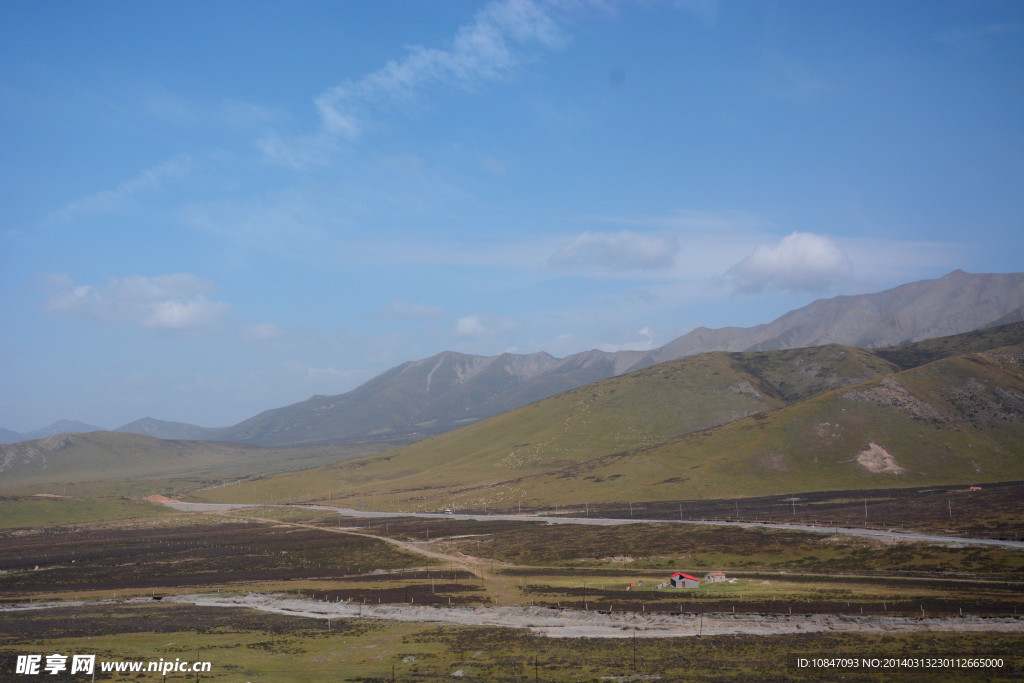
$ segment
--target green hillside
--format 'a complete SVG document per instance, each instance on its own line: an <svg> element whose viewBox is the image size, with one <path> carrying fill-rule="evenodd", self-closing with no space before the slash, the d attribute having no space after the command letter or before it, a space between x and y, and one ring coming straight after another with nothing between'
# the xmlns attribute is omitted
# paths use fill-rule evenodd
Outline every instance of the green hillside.
<svg viewBox="0 0 1024 683"><path fill-rule="evenodd" d="M486 495L492 505L510 504L527 494L523 486L509 482L563 470L598 457L651 446L688 434L788 405L791 401L893 372L896 367L865 350L833 345L808 349L738 354L716 352L674 361L572 390L466 427L371 458L313 472L279 476L267 491L279 499L378 490L387 500L408 499L460 488L502 483ZM208 492L220 500L234 497L231 488ZM240 501L252 493L235 491Z"/></svg>
<svg viewBox="0 0 1024 683"><path fill-rule="evenodd" d="M1018 480L1024 475L1024 349L1018 346L947 359L708 430L691 434L656 446L603 457L520 483L537 499L570 502L575 498L653 500L743 497L820 490L862 489Z"/></svg>
<svg viewBox="0 0 1024 683"><path fill-rule="evenodd" d="M271 449L232 443L183 440L169 440L131 433L96 431L83 434L61 434L27 442L0 445L0 480L4 486L10 486L148 479L185 476L197 480L241 477L304 467L314 467L374 451L365 446L351 445Z"/></svg>
<svg viewBox="0 0 1024 683"><path fill-rule="evenodd" d="M281 500L353 499L381 509L495 508L528 505L731 497L803 491L893 487L958 482L1024 479L1024 324L874 351L836 345L784 351L704 354L587 385L443 435L384 453L309 471L278 475L261 483L261 495ZM211 500L252 501L252 489L225 487L203 493ZM927 364L912 368L917 358Z"/></svg>

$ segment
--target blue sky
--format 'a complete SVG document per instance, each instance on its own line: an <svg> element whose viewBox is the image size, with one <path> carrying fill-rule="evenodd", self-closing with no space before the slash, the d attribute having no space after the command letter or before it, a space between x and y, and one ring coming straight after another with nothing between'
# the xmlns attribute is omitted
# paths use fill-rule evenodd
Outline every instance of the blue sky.
<svg viewBox="0 0 1024 683"><path fill-rule="evenodd" d="M317 394L344 393L389 367L450 349L481 355L657 347L698 326L755 325L821 297L874 291L962 268L970 272L1019 272L1024 245L1024 2L988 2L516 1L262 2L70 2L10 0L0 10L0 426L23 432L66 417L113 428L144 416L217 427Z"/></svg>

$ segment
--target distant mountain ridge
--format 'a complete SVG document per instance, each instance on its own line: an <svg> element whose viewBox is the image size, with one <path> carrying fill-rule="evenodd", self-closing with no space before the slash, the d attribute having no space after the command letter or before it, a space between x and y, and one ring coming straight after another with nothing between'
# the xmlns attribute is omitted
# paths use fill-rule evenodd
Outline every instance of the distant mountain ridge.
<svg viewBox="0 0 1024 683"><path fill-rule="evenodd" d="M205 435L215 430L217 428L206 428L186 423L165 421L146 417L113 430L119 432L140 434L163 439L190 440L201 439Z"/></svg>
<svg viewBox="0 0 1024 683"><path fill-rule="evenodd" d="M740 353L708 352L595 382L431 438L379 452L379 443L269 448L234 443L162 439L124 432L66 433L0 447L0 477L8 484L34 486L56 483L139 482L170 476L208 483L196 492L211 501L253 502L259 500L338 499L341 492L374 495L381 502L457 507L510 507L518 500L540 503L663 500L964 482L1016 481L1024 477L1024 322L872 351L834 344L799 349ZM260 480L258 488L252 477L292 470Z"/></svg>
<svg viewBox="0 0 1024 683"><path fill-rule="evenodd" d="M60 420L42 428L22 433L4 429L0 429L0 443L11 443L39 439L64 433L84 433L104 430L104 428L82 422L69 420Z"/></svg>
<svg viewBox="0 0 1024 683"><path fill-rule="evenodd" d="M559 359L544 353L521 355L505 353L491 358L447 351L423 360L405 362L345 394L313 397L305 401L262 413L235 426L208 433L205 438L274 446L369 440L382 437L419 437L437 434L606 378L709 351L757 351L811 347L835 343L864 348L878 348L970 331L1024 318L1024 274L970 274L957 270L939 279L918 281L878 293L821 299L766 324L748 328L697 329L653 351L587 351Z"/></svg>
<svg viewBox="0 0 1024 683"><path fill-rule="evenodd" d="M163 439L193 440L202 438L206 434L217 428L206 428L179 422L169 422L147 417L127 424L112 431L145 435ZM107 431L106 428L70 420L61 420L45 427L28 432L22 433L0 428L0 444L13 443L39 439L60 434L76 434L97 431Z"/></svg>
<svg viewBox="0 0 1024 683"><path fill-rule="evenodd" d="M840 344L862 348L879 348L971 331L1024 320L1024 273L998 274L970 274L958 269L941 278L914 282L877 293L821 299L764 324L748 328L697 329L651 351L586 351L559 359L544 352L523 355L507 353L489 357L447 351L425 359L401 363L345 394L313 397L301 402L269 410L230 427L215 429L145 418L115 430L165 438L231 441L264 446L287 446L389 440L407 441L439 434L599 380L710 351L765 351ZM23 435L0 429L0 443L27 440L64 432L92 431L102 428L64 421Z"/></svg>

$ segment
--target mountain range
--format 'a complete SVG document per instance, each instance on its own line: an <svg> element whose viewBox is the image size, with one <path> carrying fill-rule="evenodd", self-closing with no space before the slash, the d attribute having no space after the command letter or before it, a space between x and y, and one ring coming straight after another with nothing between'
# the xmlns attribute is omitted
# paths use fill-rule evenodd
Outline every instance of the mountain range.
<svg viewBox="0 0 1024 683"><path fill-rule="evenodd" d="M881 488L1024 480L1024 322L875 350L833 344L790 350L704 353L601 380L465 426L381 453L380 443L270 448L226 442L170 440L123 432L62 434L0 447L0 472L6 482L38 487L58 483L98 490L167 490L167 478L190 482L196 496L215 502L334 500L356 496L379 502L384 509L509 508L519 501L535 505L752 496L804 491Z"/></svg>
<svg viewBox="0 0 1024 683"><path fill-rule="evenodd" d="M768 323L748 328L696 329L654 350L609 352L590 350L559 359L543 352L524 355L507 353L488 357L447 351L425 359L402 363L345 394L312 397L302 402L266 411L228 428L212 429L146 418L114 430L164 438L218 440L265 446L311 445L346 442L411 441L439 434L596 381L710 351L764 351L840 344L862 348L880 348L1024 320L1024 274L971 274L958 270L938 279L918 281L877 293L821 299ZM0 429L0 442L20 441L65 432L96 430L93 426L62 422L24 435Z"/></svg>
<svg viewBox="0 0 1024 683"><path fill-rule="evenodd" d="M518 502L528 506L571 505L582 511L586 502L669 501L791 494L811 491L892 488L1024 480L1024 322L874 351L836 344L790 350L704 353L592 383L452 431L381 453L310 470L286 472L261 480L260 499L319 501L355 496L355 500L375 500L383 510L515 509ZM218 502L253 502L249 485L232 485L204 492L201 499Z"/></svg>
<svg viewBox="0 0 1024 683"><path fill-rule="evenodd" d="M448 352L397 366L346 394L314 397L302 402L265 412L231 427L211 432L205 438L273 446L368 440L383 437L403 437L410 440L441 433L599 380L708 351L754 351L810 347L834 343L865 348L879 348L958 333L1024 319L1024 274L970 274L957 270L940 279L915 282L878 293L818 300L768 323L749 328L697 329L651 351L587 351L559 359L545 353L522 355L508 353L490 357Z"/></svg>

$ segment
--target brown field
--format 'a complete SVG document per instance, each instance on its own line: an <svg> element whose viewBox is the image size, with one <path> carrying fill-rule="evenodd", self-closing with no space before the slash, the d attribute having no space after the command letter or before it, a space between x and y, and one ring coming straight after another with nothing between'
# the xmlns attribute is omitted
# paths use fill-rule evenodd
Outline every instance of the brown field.
<svg viewBox="0 0 1024 683"><path fill-rule="evenodd" d="M0 604L64 600L68 605L22 612L6 611L0 621L0 680L6 680L18 652L94 652L112 659L189 656L214 662L215 671L201 680L369 681L445 679L501 681L794 679L819 680L823 671L796 668L796 658L808 654L866 656L1000 656L1006 666L983 672L987 680L1012 680L1024 674L1024 635L1017 633L840 633L708 636L682 639L650 638L546 638L521 629L341 618L330 621L232 608L170 604L162 597L177 593L280 593L319 603L444 606L534 605L595 612L790 615L812 614L917 617L1011 617L1024 611L1024 553L1015 550L898 543L767 529L718 528L660 523L614 526L553 525L524 521L400 518L348 520L330 512L292 507L239 510L228 514L188 514L115 522L0 530ZM709 570L724 570L736 583L706 584L695 590L658 590L653 587L677 570L700 575ZM920 671L842 671L846 680L918 680ZM972 680L979 671L943 670L941 680Z"/></svg>

